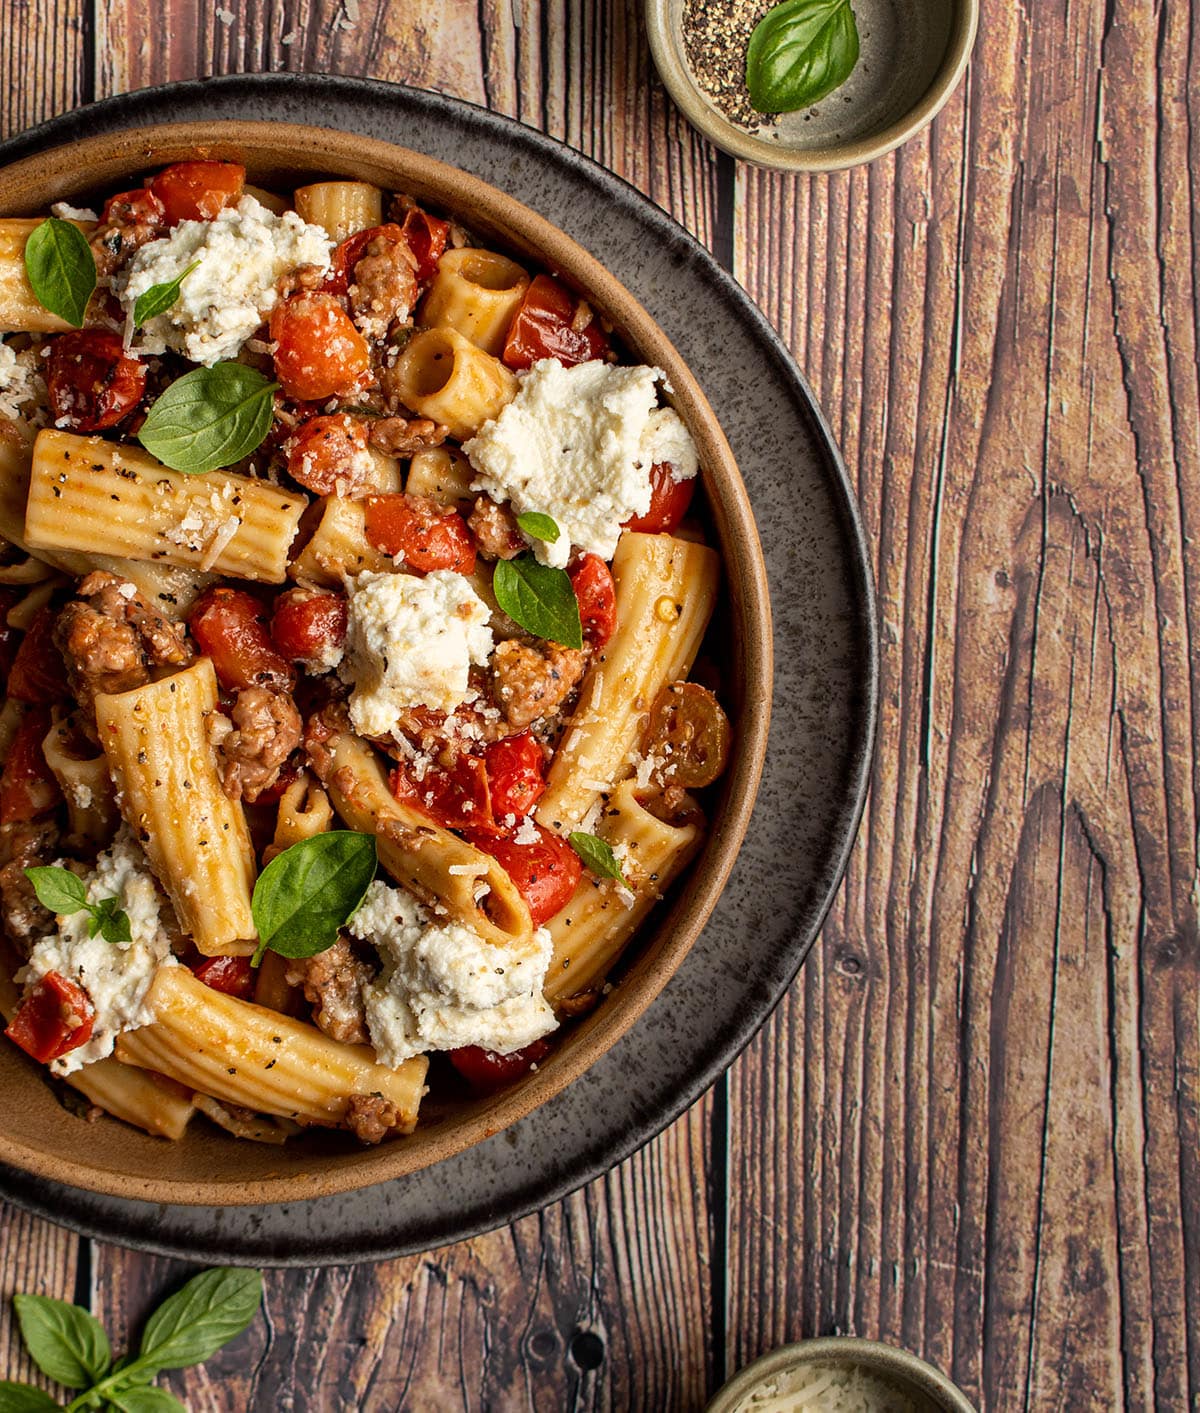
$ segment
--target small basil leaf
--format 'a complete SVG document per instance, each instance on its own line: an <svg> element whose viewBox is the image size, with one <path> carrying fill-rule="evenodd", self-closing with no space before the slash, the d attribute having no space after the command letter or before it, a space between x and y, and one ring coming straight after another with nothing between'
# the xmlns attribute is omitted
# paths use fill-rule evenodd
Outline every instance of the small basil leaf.
<svg viewBox="0 0 1200 1413"><path fill-rule="evenodd" d="M118 907L116 898L106 898L93 906L91 920L89 926L89 936L95 936L98 931L105 941L112 943L128 943L132 941L130 921L126 912Z"/></svg>
<svg viewBox="0 0 1200 1413"><path fill-rule="evenodd" d="M252 896L252 911L260 940L258 958L266 948L292 958L309 957L327 949L337 940L339 930L357 911L374 876L377 860L375 836L343 830L316 835L291 846L270 862L257 879Z"/></svg>
<svg viewBox="0 0 1200 1413"><path fill-rule="evenodd" d="M233 362L220 362L209 368L198 368L173 382L152 406L137 436L144 447L171 469L189 474L198 474L234 464L255 450L267 435L272 421L274 391L279 387L253 368Z"/></svg>
<svg viewBox="0 0 1200 1413"><path fill-rule="evenodd" d="M262 1300L262 1277L259 1271L216 1267L196 1276L157 1309L146 1324L136 1365L162 1370L184 1367L205 1360L246 1328L255 1317Z"/></svg>
<svg viewBox="0 0 1200 1413"><path fill-rule="evenodd" d="M784 0L766 13L751 35L747 53L746 79L752 103L762 113L786 112L810 106L844 83L854 68L859 56L859 39L855 17L848 0Z"/></svg>
<svg viewBox="0 0 1200 1413"><path fill-rule="evenodd" d="M35 1386L11 1381L0 1381L0 1413L59 1413L61 1405L47 1393Z"/></svg>
<svg viewBox="0 0 1200 1413"><path fill-rule="evenodd" d="M95 260L86 238L78 227L67 221L52 217L39 224L29 235L24 250L25 270L35 296L44 307L74 327L82 327L89 301L97 282Z"/></svg>
<svg viewBox="0 0 1200 1413"><path fill-rule="evenodd" d="M138 1387L110 1393L106 1395L109 1407L120 1410L120 1413L187 1413L186 1406L164 1389L153 1387Z"/></svg>
<svg viewBox="0 0 1200 1413"><path fill-rule="evenodd" d="M149 320L167 311L175 304L179 297L183 280L197 268L201 262L196 260L171 281L156 284L148 288L137 297L134 308L134 326L140 328Z"/></svg>
<svg viewBox="0 0 1200 1413"><path fill-rule="evenodd" d="M556 543L560 536L560 528L551 516L543 513L530 511L517 516L518 527L527 535L551 544Z"/></svg>
<svg viewBox="0 0 1200 1413"><path fill-rule="evenodd" d="M493 592L502 611L532 634L574 649L581 649L583 644L579 607L569 576L564 570L540 564L532 554L525 553L509 561L497 560L493 580Z"/></svg>
<svg viewBox="0 0 1200 1413"><path fill-rule="evenodd" d="M59 1300L36 1295L16 1294L13 1299L23 1339L38 1367L51 1378L69 1388L77 1389L92 1385L104 1376L111 1363L111 1350L105 1330L97 1319L81 1307Z"/></svg>
<svg viewBox="0 0 1200 1413"><path fill-rule="evenodd" d="M590 871L599 877L611 878L625 884L625 879L623 873L610 845L604 840L594 835L579 830L569 834L569 843Z"/></svg>
<svg viewBox="0 0 1200 1413"><path fill-rule="evenodd" d="M77 875L67 869L55 866L25 868L25 873L33 887L39 902L55 914L69 915L88 907L85 885Z"/></svg>

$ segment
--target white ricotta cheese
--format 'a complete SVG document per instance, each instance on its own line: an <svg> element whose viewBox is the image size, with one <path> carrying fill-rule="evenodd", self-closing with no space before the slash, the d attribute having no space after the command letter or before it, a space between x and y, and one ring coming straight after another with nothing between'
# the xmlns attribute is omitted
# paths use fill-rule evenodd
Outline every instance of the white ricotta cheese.
<svg viewBox="0 0 1200 1413"><path fill-rule="evenodd" d="M0 415L14 420L44 421L44 407L47 397L45 382L40 369L37 351L31 348L18 352L0 339ZM30 416L36 408L42 412L42 417Z"/></svg>
<svg viewBox="0 0 1200 1413"><path fill-rule="evenodd" d="M131 942L112 944L99 935L88 937L89 915L84 911L58 917L56 930L35 944L27 964L16 976L17 982L31 984L52 971L78 983L88 994L97 1012L89 1041L50 1064L53 1071L64 1076L112 1053L116 1035L150 1023L155 1017L146 996L160 965L175 965L160 913L161 897L145 855L127 827L123 826L111 847L98 856L94 869L83 879L90 903L115 896L130 920Z"/></svg>
<svg viewBox="0 0 1200 1413"><path fill-rule="evenodd" d="M364 904L349 925L351 933L377 947L384 967L378 978L364 986L363 997L369 1035L380 1062L394 1068L412 1055L478 1044L503 1055L523 1047L554 1030L558 1022L541 992L553 949L548 930L538 929L527 944L504 947L484 940L463 924L432 919L411 895L377 880L371 884Z"/></svg>
<svg viewBox="0 0 1200 1413"><path fill-rule="evenodd" d="M645 366L622 367L595 360L567 368L555 359L545 359L523 376L518 394L463 447L477 474L471 486L498 501L509 501L518 515L535 510L552 516L562 533L554 544L533 540L533 550L542 563L565 567L573 545L611 560L623 522L648 510L651 497L650 469L666 450L694 475L697 457L688 432L674 411L657 408L656 383L665 378L661 370Z"/></svg>
<svg viewBox="0 0 1200 1413"><path fill-rule="evenodd" d="M356 730L367 736L387 736L404 710L421 704L449 712L473 695L469 683L469 668L487 663L493 643L488 609L464 576L450 571L435 571L422 578L411 574L363 572L348 583L349 609L345 658L339 670L343 680L353 685L349 714Z"/></svg>
<svg viewBox="0 0 1200 1413"><path fill-rule="evenodd" d="M278 217L247 194L236 206L224 209L212 221L182 221L165 237L143 245L115 284L132 334L132 316L137 297L155 285L172 281L198 260L199 265L184 278L176 305L144 324L137 351L156 355L170 348L205 366L234 357L268 316L278 300L276 281L302 264L328 267L331 242L323 228L306 223L292 210Z"/></svg>

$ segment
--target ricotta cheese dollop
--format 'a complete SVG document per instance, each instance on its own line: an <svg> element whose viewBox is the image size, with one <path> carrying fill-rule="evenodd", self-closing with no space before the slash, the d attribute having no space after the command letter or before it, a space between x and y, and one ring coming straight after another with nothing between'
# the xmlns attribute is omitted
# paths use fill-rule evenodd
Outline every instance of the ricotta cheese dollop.
<svg viewBox="0 0 1200 1413"><path fill-rule="evenodd" d="M142 326L137 352L159 355L169 348L206 367L234 357L272 311L279 298L276 284L280 277L305 264L328 269L331 243L323 228L306 223L292 210L277 216L248 194L234 207L225 208L211 221L181 221L167 236L141 246L115 285L131 331L136 299L153 286L173 281L195 262L200 262L183 280L176 304Z"/></svg>
<svg viewBox="0 0 1200 1413"><path fill-rule="evenodd" d="M595 360L567 368L554 358L537 362L523 378L517 396L462 447L477 474L471 489L484 491L497 501L509 501L518 515L537 510L554 518L561 532L557 542L533 541L534 553L545 565L566 566L573 546L611 560L624 522L650 509L652 468L656 461L672 460L676 479L689 479L697 473L697 456L689 433L673 409L657 407L656 384L666 378L660 369L643 366L622 367Z"/></svg>
<svg viewBox="0 0 1200 1413"><path fill-rule="evenodd" d="M160 966L175 964L161 914L162 899L144 853L127 826L123 826L110 848L99 855L92 871L83 879L89 903L115 897L130 921L131 942L111 943L101 936L89 937L87 911L57 917L55 931L35 943L26 966L15 976L18 983L31 984L52 971L74 981L87 992L97 1012L89 1041L50 1064L51 1070L64 1076L112 1053L117 1035L150 1023L155 1018L146 996Z"/></svg>
<svg viewBox="0 0 1200 1413"><path fill-rule="evenodd" d="M507 947L488 942L463 924L432 918L411 895L377 880L371 884L363 904L348 926L353 935L371 943L379 952L384 967L378 977L364 986L363 998L368 1030L379 1061L392 1068L418 1053L476 1045L507 1055L556 1029L556 1017L541 992L553 949L548 930L537 929L528 942Z"/></svg>
<svg viewBox="0 0 1200 1413"><path fill-rule="evenodd" d="M404 710L421 705L449 712L474 695L469 682L470 667L486 664L493 647L489 610L464 576L450 571L434 571L421 578L410 574L365 571L348 583L349 606L345 656L339 671L342 679L353 686L349 709L352 723L360 735L387 736Z"/></svg>

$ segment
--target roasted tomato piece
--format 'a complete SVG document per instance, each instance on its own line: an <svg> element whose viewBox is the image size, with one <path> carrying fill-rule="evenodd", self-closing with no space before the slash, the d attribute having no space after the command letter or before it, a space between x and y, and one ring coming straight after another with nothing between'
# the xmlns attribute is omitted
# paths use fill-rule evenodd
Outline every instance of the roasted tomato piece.
<svg viewBox="0 0 1200 1413"><path fill-rule="evenodd" d="M610 349L609 340L588 311L581 309L579 300L559 282L546 275L538 275L530 284L510 327L502 357L504 363L512 369L526 369L543 358L555 358L568 366L604 357Z"/></svg>
<svg viewBox="0 0 1200 1413"><path fill-rule="evenodd" d="M312 417L301 423L286 444L288 474L301 485L319 495L332 495L341 488L343 495L361 484L370 467L367 428L362 421L346 413Z"/></svg>
<svg viewBox="0 0 1200 1413"><path fill-rule="evenodd" d="M285 592L276 600L270 626L271 639L281 655L291 662L298 662L317 672L328 670L339 656L345 641L348 619L347 601L344 595L331 591L297 588Z"/></svg>
<svg viewBox="0 0 1200 1413"><path fill-rule="evenodd" d="M60 1057L86 1043L91 1037L95 1020L95 1009L86 991L72 980L56 972L49 972L37 981L31 991L21 1002L4 1034L34 1059L43 1064Z"/></svg>
<svg viewBox="0 0 1200 1413"><path fill-rule="evenodd" d="M263 606L254 596L245 591L222 586L213 586L199 597L189 619L189 627L203 653L211 658L220 684L228 690L239 690L252 686L290 687L295 679L293 669L272 643Z"/></svg>
<svg viewBox="0 0 1200 1413"><path fill-rule="evenodd" d="M584 555L570 572L571 583L578 602L584 640L597 650L607 643L616 627L616 601L615 584L609 568L599 556L590 553Z"/></svg>
<svg viewBox="0 0 1200 1413"><path fill-rule="evenodd" d="M510 815L521 817L529 813L546 789L545 772L545 754L541 746L528 730L491 743L485 749L484 756L489 784L492 814L499 821Z"/></svg>
<svg viewBox="0 0 1200 1413"><path fill-rule="evenodd" d="M274 357L276 374L287 395L295 399L320 402L351 393L370 369L369 346L336 296L323 292L302 292L279 303L270 316L270 335L276 345Z"/></svg>
<svg viewBox="0 0 1200 1413"><path fill-rule="evenodd" d="M56 806L62 798L58 785L46 762L43 751L43 742L51 727L51 716L49 706L34 706L25 713L14 735L0 775L0 824L30 821L46 814Z"/></svg>
<svg viewBox="0 0 1200 1413"><path fill-rule="evenodd" d="M544 1059L551 1052L551 1042L540 1038L529 1045L505 1055L476 1046L461 1047L447 1053L451 1064L474 1089L481 1093L491 1093L515 1081Z"/></svg>
<svg viewBox="0 0 1200 1413"><path fill-rule="evenodd" d="M143 187L114 195L108 199L103 208L101 224L126 226L139 225L153 226L166 224L166 213L162 202L149 188Z"/></svg>
<svg viewBox="0 0 1200 1413"><path fill-rule="evenodd" d="M326 278L322 286L324 292L336 295L346 295L353 280L354 269L372 240L381 236L398 242L406 239L403 229L398 225L389 223L359 231L347 237L336 246L331 255L331 272Z"/></svg>
<svg viewBox="0 0 1200 1413"><path fill-rule="evenodd" d="M452 829L475 828L488 833L495 828L486 766L480 758L462 752L449 769L437 764L429 766L419 780L410 764L401 764L391 774L391 789L396 798L412 804L440 824Z"/></svg>
<svg viewBox="0 0 1200 1413"><path fill-rule="evenodd" d="M237 956L203 957L191 966L194 975L206 985L219 992L245 1000L252 999L255 986L255 975L249 958Z"/></svg>
<svg viewBox="0 0 1200 1413"><path fill-rule="evenodd" d="M136 409L145 393L147 369L138 359L126 355L120 335L104 330L86 329L61 334L52 341L46 365L46 380L51 408L56 425L84 432L92 432L112 427Z"/></svg>
<svg viewBox="0 0 1200 1413"><path fill-rule="evenodd" d="M149 190L162 204L167 224L174 225L185 220L213 220L225 206L235 205L241 197L245 181L245 168L237 163L201 160L177 163L167 167L148 183Z"/></svg>
<svg viewBox="0 0 1200 1413"><path fill-rule="evenodd" d="M643 533L671 533L677 528L689 509L698 477L677 481L673 479L671 462L655 463L651 470L651 501L646 514L633 517L625 523L624 528Z"/></svg>
<svg viewBox="0 0 1200 1413"><path fill-rule="evenodd" d="M490 834L482 830L464 830L465 837L478 848L494 857L508 873L529 907L534 926L540 926L563 908L572 896L582 874L582 862L567 841L534 823L539 837L536 842L518 843L512 834Z"/></svg>
<svg viewBox="0 0 1200 1413"><path fill-rule="evenodd" d="M405 213L402 229L417 262L416 273L418 280L422 282L430 280L436 272L439 260L445 249L449 233L449 223L413 206Z"/></svg>
<svg viewBox="0 0 1200 1413"><path fill-rule="evenodd" d="M383 554L402 557L409 568L422 574L438 570L449 570L468 575L475 569L476 550L465 521L457 511L423 498L393 494L367 497L365 503L365 530L368 541Z"/></svg>
<svg viewBox="0 0 1200 1413"><path fill-rule="evenodd" d="M64 659L53 640L55 610L48 604L37 611L17 649L8 677L7 695L19 702L47 704L62 701L70 695Z"/></svg>
<svg viewBox="0 0 1200 1413"><path fill-rule="evenodd" d="M717 779L727 763L730 748L731 730L729 720L712 692L695 682L683 681L668 684L660 693L652 708L643 743L643 756L656 762L651 778L657 785L676 785L688 789L702 788Z"/></svg>

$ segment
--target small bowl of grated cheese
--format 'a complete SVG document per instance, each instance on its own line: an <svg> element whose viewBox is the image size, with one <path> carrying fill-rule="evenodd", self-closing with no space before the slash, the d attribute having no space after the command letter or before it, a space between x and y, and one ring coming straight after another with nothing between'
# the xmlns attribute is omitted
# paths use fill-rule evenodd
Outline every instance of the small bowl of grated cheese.
<svg viewBox="0 0 1200 1413"><path fill-rule="evenodd" d="M954 1384L936 1369L910 1353L872 1340L829 1336L780 1347L750 1364L717 1392L705 1413L975 1413L974 1406Z"/></svg>

